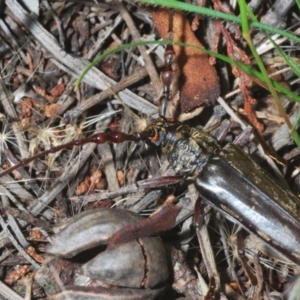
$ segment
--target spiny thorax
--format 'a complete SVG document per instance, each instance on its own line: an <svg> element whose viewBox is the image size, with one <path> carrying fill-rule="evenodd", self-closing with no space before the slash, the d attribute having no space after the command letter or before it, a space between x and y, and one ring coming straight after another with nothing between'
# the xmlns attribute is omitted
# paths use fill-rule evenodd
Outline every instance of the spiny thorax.
<svg viewBox="0 0 300 300"><path fill-rule="evenodd" d="M165 133L162 145L162 150L167 156L170 163L178 174L194 177L198 175L211 157L219 152L220 148L216 140L204 132L180 123L178 123L173 126L169 126L164 129Z"/></svg>

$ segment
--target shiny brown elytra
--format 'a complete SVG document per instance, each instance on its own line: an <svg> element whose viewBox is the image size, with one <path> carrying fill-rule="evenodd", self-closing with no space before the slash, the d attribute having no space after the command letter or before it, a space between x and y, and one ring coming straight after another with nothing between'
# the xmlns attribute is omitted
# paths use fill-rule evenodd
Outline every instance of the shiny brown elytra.
<svg viewBox="0 0 300 300"><path fill-rule="evenodd" d="M286 190L268 173L252 160L250 156L233 143L221 148L214 139L203 132L180 123L167 120L161 118L149 126L146 131L154 131L158 139L152 142L155 146L159 146L167 156L169 162L178 174L187 175L193 178L200 195L232 220L240 224L249 232L255 235L281 253L291 261L300 266L300 201L298 197Z"/></svg>

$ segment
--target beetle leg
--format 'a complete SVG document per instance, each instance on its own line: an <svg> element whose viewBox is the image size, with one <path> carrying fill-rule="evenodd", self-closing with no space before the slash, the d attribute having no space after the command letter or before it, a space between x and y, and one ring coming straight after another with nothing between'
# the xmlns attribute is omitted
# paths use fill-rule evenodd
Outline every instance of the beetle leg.
<svg viewBox="0 0 300 300"><path fill-rule="evenodd" d="M204 225L205 221L204 220L204 211L203 202L201 197L198 197L198 198L195 203L194 212L194 224L195 228L199 229L200 228Z"/></svg>
<svg viewBox="0 0 300 300"><path fill-rule="evenodd" d="M209 289L204 298L204 300L213 300L217 298L215 298L216 294L216 281L214 277L212 277L210 278Z"/></svg>
<svg viewBox="0 0 300 300"><path fill-rule="evenodd" d="M182 176L164 176L166 177L154 178L148 179L139 181L137 184L139 188L153 188L164 187L182 182L184 179L184 177Z"/></svg>
<svg viewBox="0 0 300 300"><path fill-rule="evenodd" d="M253 273L248 265L245 253L244 241L245 237L249 234L244 231L245 230L240 230L237 235L237 245L238 255L241 262L245 271L249 278L253 286L255 286L258 284L256 276Z"/></svg>
<svg viewBox="0 0 300 300"><path fill-rule="evenodd" d="M251 135L253 131L253 128L251 126L247 126L235 139L232 143L242 148L243 147L244 147L249 140Z"/></svg>
<svg viewBox="0 0 300 300"><path fill-rule="evenodd" d="M128 225L123 227L118 231L113 234L109 239L107 248L110 249L120 244L126 243L129 241L143 237L156 234L170 229L173 227L177 216L182 208L174 205L169 204L167 205L163 205L160 209L147 219L143 219L135 223L128 224Z"/></svg>

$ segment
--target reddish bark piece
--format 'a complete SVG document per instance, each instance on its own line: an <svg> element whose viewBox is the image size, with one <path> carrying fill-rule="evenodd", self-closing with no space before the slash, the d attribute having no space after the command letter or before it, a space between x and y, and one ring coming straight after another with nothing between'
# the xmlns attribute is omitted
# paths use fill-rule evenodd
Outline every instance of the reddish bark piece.
<svg viewBox="0 0 300 300"><path fill-rule="evenodd" d="M55 97L58 97L62 95L65 89L65 84L61 83L56 84L50 91L50 94Z"/></svg>
<svg viewBox="0 0 300 300"><path fill-rule="evenodd" d="M60 105L56 104L49 104L51 105L47 105L45 108L44 115L49 118L55 115L59 109L60 107Z"/></svg>
<svg viewBox="0 0 300 300"><path fill-rule="evenodd" d="M182 208L177 206L168 204L163 206L160 210L153 215L146 219L141 220L137 223L133 223L126 226L112 235L109 239L107 249L111 249L120 244L122 244L130 241L136 239L152 235L168 230L172 228L175 222L177 216Z"/></svg>
<svg viewBox="0 0 300 300"><path fill-rule="evenodd" d="M35 248L31 246L29 246L26 250L25 248L26 253L32 257L33 259L39 263L42 263L40 264L44 263L45 259L41 255L37 254Z"/></svg>
<svg viewBox="0 0 300 300"><path fill-rule="evenodd" d="M24 97L22 101L19 103L18 104L18 109L21 113L20 119L29 118L32 116L32 111L33 103L31 98L25 97Z"/></svg>
<svg viewBox="0 0 300 300"><path fill-rule="evenodd" d="M200 106L214 104L220 93L220 86L218 77L214 67L209 64L209 59L208 55L196 49L188 47L182 47L175 45L174 46L179 67L181 71L181 76L179 81L182 86L180 86L181 102L181 112L188 112ZM175 11L173 22L174 42L182 42L199 47L203 47L202 45L195 36L188 22L180 11ZM159 9L150 11L155 24L162 38L166 39L169 27L168 9L159 8Z"/></svg>
<svg viewBox="0 0 300 300"><path fill-rule="evenodd" d="M4 278L4 282L9 285L13 284L14 283L25 276L27 274L30 272L30 266L28 265L19 265L18 268L12 271Z"/></svg>
<svg viewBox="0 0 300 300"><path fill-rule="evenodd" d="M76 195L82 195L87 192L90 194L94 193L95 189L98 188L98 185L101 181L100 187L103 187L104 182L102 181L103 177L102 171L98 169L98 168L94 166L91 171L90 174L91 175L85 176L85 177L83 181L79 184L75 192Z"/></svg>

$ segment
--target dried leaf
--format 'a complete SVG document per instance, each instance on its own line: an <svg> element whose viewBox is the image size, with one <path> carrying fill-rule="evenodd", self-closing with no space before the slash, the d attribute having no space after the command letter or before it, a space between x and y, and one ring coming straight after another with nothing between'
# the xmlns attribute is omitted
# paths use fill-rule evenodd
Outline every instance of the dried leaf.
<svg viewBox="0 0 300 300"><path fill-rule="evenodd" d="M45 239L45 238L43 234L38 228L35 228L31 230L30 233L30 238L34 240L38 240Z"/></svg>
<svg viewBox="0 0 300 300"><path fill-rule="evenodd" d="M125 182L125 178L124 173L122 170L118 170L117 173L117 179L119 183L120 186L123 186Z"/></svg>
<svg viewBox="0 0 300 300"><path fill-rule="evenodd" d="M60 105L56 104L50 104L51 105L47 105L45 108L44 115L47 117L51 117L55 115L56 114L60 107Z"/></svg>
<svg viewBox="0 0 300 300"><path fill-rule="evenodd" d="M10 285L17 281L21 278L23 278L29 271L30 273L30 266L28 265L21 265L15 270L14 270L8 274L4 280L4 282Z"/></svg>
<svg viewBox="0 0 300 300"><path fill-rule="evenodd" d="M60 84L56 84L50 91L50 94L55 97L57 97L61 96L65 89L65 85L62 83L58 83Z"/></svg>
<svg viewBox="0 0 300 300"><path fill-rule="evenodd" d="M48 95L45 89L41 87L37 87L36 90L37 93L44 97L48 101L52 103L56 101L57 99L58 98L51 95Z"/></svg>
<svg viewBox="0 0 300 300"><path fill-rule="evenodd" d="M37 254L34 247L30 246L25 250L27 254L31 256L33 259L39 263L42 263L40 264L44 263L45 260L43 256L42 258L42 256Z"/></svg>
<svg viewBox="0 0 300 300"><path fill-rule="evenodd" d="M103 184L102 175L103 177L102 171L95 167L94 167L91 172L91 175L84 178L84 181L81 182L75 191L76 195L81 195L89 191L89 193L94 192L95 188L98 188L98 184L100 183L100 187L103 187L104 183Z"/></svg>
<svg viewBox="0 0 300 300"><path fill-rule="evenodd" d="M24 97L22 101L18 104L18 109L20 110L22 114L21 119L28 118L32 116L32 105L33 107L32 99L30 98Z"/></svg>

